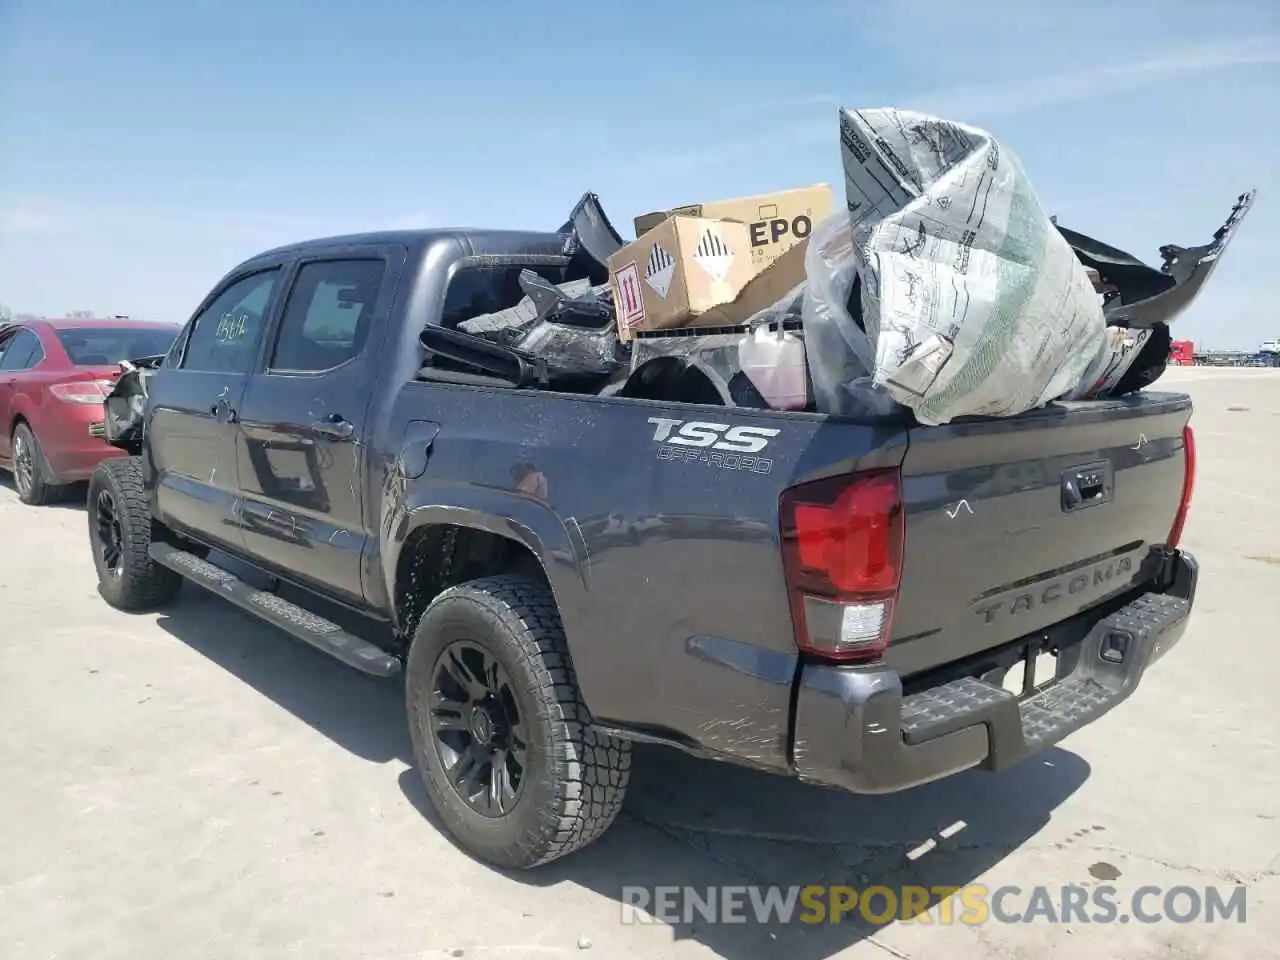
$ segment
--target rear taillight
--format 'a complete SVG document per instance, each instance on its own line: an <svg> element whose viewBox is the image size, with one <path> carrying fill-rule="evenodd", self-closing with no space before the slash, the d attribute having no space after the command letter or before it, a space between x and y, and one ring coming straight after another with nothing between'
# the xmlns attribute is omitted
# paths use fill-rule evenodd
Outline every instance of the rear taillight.
<svg viewBox="0 0 1280 960"><path fill-rule="evenodd" d="M784 565L797 645L801 651L829 659L850 662L873 660L882 655L889 642L892 616L901 578L904 530L901 479L897 469L856 474L806 483L785 490L779 503Z"/></svg>
<svg viewBox="0 0 1280 960"><path fill-rule="evenodd" d="M76 381L49 386L50 393L59 400L70 403L101 404L114 386L114 382L107 380L92 380L90 381Z"/></svg>
<svg viewBox="0 0 1280 960"><path fill-rule="evenodd" d="M1180 503L1166 543L1167 547L1172 550L1178 547L1183 533L1194 489L1197 466L1195 441L1192 427L1188 424L1183 431L1185 466L1185 472Z"/></svg>

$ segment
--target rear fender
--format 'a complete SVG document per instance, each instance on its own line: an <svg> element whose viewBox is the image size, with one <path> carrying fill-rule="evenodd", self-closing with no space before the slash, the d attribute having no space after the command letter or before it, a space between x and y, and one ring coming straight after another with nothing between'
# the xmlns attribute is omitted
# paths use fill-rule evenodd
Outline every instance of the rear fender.
<svg viewBox="0 0 1280 960"><path fill-rule="evenodd" d="M448 525L489 533L520 545L539 563L556 599L569 647L576 664L591 654L591 645L581 629L589 590L586 548L572 518L565 524L547 505L533 496L490 488L428 487L403 491L395 489L405 484L396 474L384 499L379 540L382 561L379 565L386 596L395 607L396 582L403 551L418 531L431 526ZM397 629L404 631L409 624L401 622L401 610L393 612ZM582 690L583 695L590 706L590 690Z"/></svg>
<svg viewBox="0 0 1280 960"><path fill-rule="evenodd" d="M8 423L0 424L0 429L6 430L6 440L11 437L19 422L26 422L38 438L43 432L43 420L41 404L37 396L33 396L30 386L25 389L20 385L13 398L13 402Z"/></svg>

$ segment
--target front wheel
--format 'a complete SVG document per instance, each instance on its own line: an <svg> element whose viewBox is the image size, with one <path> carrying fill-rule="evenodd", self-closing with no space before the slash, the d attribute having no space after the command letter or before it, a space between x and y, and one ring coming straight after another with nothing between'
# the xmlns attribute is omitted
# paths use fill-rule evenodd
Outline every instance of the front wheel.
<svg viewBox="0 0 1280 960"><path fill-rule="evenodd" d="M88 526L100 593L107 603L119 610L133 611L155 608L170 601L181 591L182 579L178 574L154 562L149 555L152 521L139 457L106 459L96 467L90 479L87 500Z"/></svg>
<svg viewBox="0 0 1280 960"><path fill-rule="evenodd" d="M406 666L407 706L416 762L431 800L451 834L470 853L500 867L524 870L560 858L594 841L614 822L620 810L630 776L630 742L598 733L590 724L576 681L554 598L548 586L526 576L506 575L481 579L446 590L427 608L417 628Z"/></svg>

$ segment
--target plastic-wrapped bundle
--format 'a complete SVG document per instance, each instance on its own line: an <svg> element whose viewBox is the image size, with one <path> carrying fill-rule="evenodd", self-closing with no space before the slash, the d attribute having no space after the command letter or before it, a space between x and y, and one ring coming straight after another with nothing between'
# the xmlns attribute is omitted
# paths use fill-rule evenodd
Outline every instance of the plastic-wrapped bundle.
<svg viewBox="0 0 1280 960"><path fill-rule="evenodd" d="M802 315L816 402L823 412L850 414L865 411L867 398L882 389L894 400L912 409L920 423L939 424L966 415L1013 416L1069 393L1104 347L1105 324L1099 299L1082 264L1040 206L1016 159L981 130L907 110L841 110L841 138L849 212L838 214L815 229L806 258L807 281Z"/></svg>
<svg viewBox="0 0 1280 960"><path fill-rule="evenodd" d="M848 216L840 211L814 227L806 254L806 279L801 312L806 351L815 404L819 411L847 416L901 412L903 408L871 375L875 367L875 345L861 323L860 280L857 271L857 259L852 246L852 231Z"/></svg>

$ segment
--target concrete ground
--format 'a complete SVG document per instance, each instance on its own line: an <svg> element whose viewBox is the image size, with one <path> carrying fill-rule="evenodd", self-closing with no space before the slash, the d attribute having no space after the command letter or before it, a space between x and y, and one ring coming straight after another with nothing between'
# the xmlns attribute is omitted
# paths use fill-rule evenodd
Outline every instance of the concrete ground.
<svg viewBox="0 0 1280 960"><path fill-rule="evenodd" d="M530 876L504 876L460 854L438 828L412 769L399 690L361 677L193 589L160 615L129 616L112 611L97 597L82 505L23 508L4 479L0 485L0 954L9 960L182 960L472 958L828 958L1215 958L1235 960L1280 956L1277 718L1280 698L1280 376L1272 371L1190 369L1170 371L1161 385L1193 392L1201 470L1186 541L1204 567L1197 610L1187 636L1121 709L1004 775L969 774L894 797L855 798L649 748L640 750L625 816L602 842ZM1145 885L1248 886L1247 923L896 925L623 925L620 904L623 885L709 884L1094 884L1109 879L1123 898Z"/></svg>

